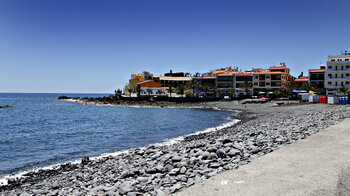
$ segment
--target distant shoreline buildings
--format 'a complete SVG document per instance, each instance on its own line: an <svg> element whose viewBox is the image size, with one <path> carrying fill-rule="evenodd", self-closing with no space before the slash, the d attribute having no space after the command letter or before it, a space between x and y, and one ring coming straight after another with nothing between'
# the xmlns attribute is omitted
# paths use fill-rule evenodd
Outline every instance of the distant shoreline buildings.
<svg viewBox="0 0 350 196"><path fill-rule="evenodd" d="M321 94L335 95L340 87L350 87L350 54L346 50L344 54L338 55L329 55L327 65L321 65L319 69L309 69L308 76L304 76L303 72L296 78L290 74L290 70L285 63L281 63L275 66L271 66L267 69L259 68L254 68L250 70L243 71L238 68L232 66L218 69L205 73L197 73L193 74L181 72L174 73L171 71L163 76L159 75L155 75L145 71L140 74L132 74L128 84L125 87L124 91L127 96L140 96L144 95L161 96L201 96L212 97L237 96L244 95L267 96L278 93L285 94L292 91L297 92L315 91Z"/></svg>

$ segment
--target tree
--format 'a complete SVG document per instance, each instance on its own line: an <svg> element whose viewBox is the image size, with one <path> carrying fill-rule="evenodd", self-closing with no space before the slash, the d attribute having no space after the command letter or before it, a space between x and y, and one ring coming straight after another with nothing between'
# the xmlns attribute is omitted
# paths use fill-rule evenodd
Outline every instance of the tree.
<svg viewBox="0 0 350 196"><path fill-rule="evenodd" d="M216 92L216 96L219 97L220 97L221 90L219 89L217 89Z"/></svg>
<svg viewBox="0 0 350 196"><path fill-rule="evenodd" d="M185 77L190 77L191 75L191 73L187 72L185 73Z"/></svg>
<svg viewBox="0 0 350 196"><path fill-rule="evenodd" d="M158 89L156 93L160 96L162 93L163 95L163 91L159 89L159 91Z"/></svg>
<svg viewBox="0 0 350 196"><path fill-rule="evenodd" d="M309 91L313 91L314 89L314 87L309 83L307 83L303 85L302 88L303 90L307 90L309 93Z"/></svg>
<svg viewBox="0 0 350 196"><path fill-rule="evenodd" d="M149 88L147 88L146 91L149 96L152 94L153 90Z"/></svg>
<svg viewBox="0 0 350 196"><path fill-rule="evenodd" d="M350 88L346 86L342 86L336 91L344 95L346 95L348 92Z"/></svg>
<svg viewBox="0 0 350 196"><path fill-rule="evenodd" d="M131 96L132 91L133 93L133 89L129 88L127 90L129 94L130 98Z"/></svg>
<svg viewBox="0 0 350 196"><path fill-rule="evenodd" d="M246 93L248 93L252 87L253 86L252 83L247 80L246 79L242 85L242 87Z"/></svg>
<svg viewBox="0 0 350 196"><path fill-rule="evenodd" d="M274 94L276 98L279 97L280 97L281 93L281 91L279 90L274 90L273 94Z"/></svg>
<svg viewBox="0 0 350 196"><path fill-rule="evenodd" d="M230 92L232 96L233 98L236 92L235 88L234 88L230 90Z"/></svg>
<svg viewBox="0 0 350 196"><path fill-rule="evenodd" d="M288 95L292 95L293 93L293 91L296 87L296 85L294 81L292 81L288 83L287 88L287 93Z"/></svg>
<svg viewBox="0 0 350 196"><path fill-rule="evenodd" d="M136 92L137 92L137 96L141 96L139 95L144 91L142 90L140 85L137 85Z"/></svg>
<svg viewBox="0 0 350 196"><path fill-rule="evenodd" d="M172 93L173 93L173 89L172 85L169 85L169 88L167 90L170 95L170 98Z"/></svg>
<svg viewBox="0 0 350 196"><path fill-rule="evenodd" d="M185 90L185 88L184 84L179 84L176 89L176 92L182 96L182 98Z"/></svg>
<svg viewBox="0 0 350 196"><path fill-rule="evenodd" d="M195 77L200 77L200 73L198 72L196 72L195 75Z"/></svg>
<svg viewBox="0 0 350 196"><path fill-rule="evenodd" d="M205 84L203 86L202 84L202 89L204 93L205 91L205 96L207 96L207 92L209 91L209 86Z"/></svg>
<svg viewBox="0 0 350 196"><path fill-rule="evenodd" d="M193 93L194 96L195 92L194 94L195 89L198 89L200 85L198 81L194 79L193 79L187 83L185 87L187 89L192 89Z"/></svg>

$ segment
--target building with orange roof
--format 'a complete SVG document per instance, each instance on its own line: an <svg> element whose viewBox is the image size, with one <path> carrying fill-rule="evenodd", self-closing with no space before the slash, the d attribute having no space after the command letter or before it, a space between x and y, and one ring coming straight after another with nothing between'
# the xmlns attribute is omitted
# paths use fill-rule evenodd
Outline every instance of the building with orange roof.
<svg viewBox="0 0 350 196"><path fill-rule="evenodd" d="M320 65L320 68L318 69L309 69L309 78L308 83L309 81L310 85L321 90L321 91L323 90L325 86L324 87L325 77L325 73L326 65Z"/></svg>
<svg viewBox="0 0 350 196"><path fill-rule="evenodd" d="M254 95L258 95L262 93L263 92L269 94L276 90L284 91L288 90L288 85L294 78L290 73L290 69L286 67L285 63L280 63L280 65L276 66L272 66L270 67L266 70L262 70L257 72L253 72L253 85Z"/></svg>
<svg viewBox="0 0 350 196"><path fill-rule="evenodd" d="M307 76L301 76L303 75L300 76L296 79L294 81L295 85L295 89L301 90L303 86L307 84L309 81L309 77Z"/></svg>
<svg viewBox="0 0 350 196"><path fill-rule="evenodd" d="M224 96L233 96L233 91L235 88L235 79L234 81L235 76L234 72L229 72L227 71L224 73L217 74L216 81L216 92L217 96L223 97Z"/></svg>

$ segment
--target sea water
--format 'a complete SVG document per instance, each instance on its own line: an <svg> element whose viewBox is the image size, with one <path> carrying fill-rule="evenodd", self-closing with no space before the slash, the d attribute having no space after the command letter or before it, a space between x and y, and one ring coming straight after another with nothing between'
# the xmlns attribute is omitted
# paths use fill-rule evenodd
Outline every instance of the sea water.
<svg viewBox="0 0 350 196"><path fill-rule="evenodd" d="M97 156L104 154L166 141L170 139L204 130L216 130L207 128L216 127L233 121L228 117L233 115L234 111L225 111L195 108L144 108L130 107L85 105L81 103L57 100L57 97L63 94L32 94L10 93L0 93L0 105L9 105L14 108L0 109L0 177L6 175L64 162L71 161L87 156ZM95 97L108 96L108 94L64 94L72 97Z"/></svg>

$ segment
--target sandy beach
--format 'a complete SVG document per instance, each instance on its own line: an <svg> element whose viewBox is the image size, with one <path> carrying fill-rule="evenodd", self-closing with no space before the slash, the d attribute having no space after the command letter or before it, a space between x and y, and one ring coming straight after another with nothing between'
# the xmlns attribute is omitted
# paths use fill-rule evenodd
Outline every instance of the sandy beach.
<svg viewBox="0 0 350 196"><path fill-rule="evenodd" d="M0 192L4 195L92 195L169 195L180 191L226 171L234 170L249 163L255 159L278 149L282 146L290 144L314 134L321 130L341 122L349 117L350 107L345 106L314 104L291 105L275 107L272 103L260 104L242 104L234 102L215 102L196 104L198 106L242 111L236 118L240 120L237 124L220 130L186 137L177 143L167 146L152 145L142 148L131 149L119 155L106 157L95 160L84 159L78 164L66 164L52 170L40 171L36 173L30 173L24 178L10 181L9 185L0 187Z"/></svg>

